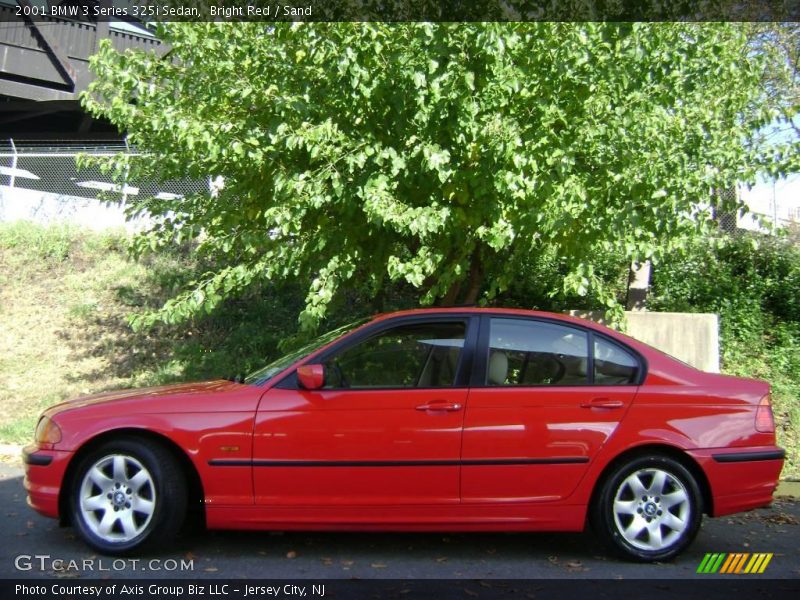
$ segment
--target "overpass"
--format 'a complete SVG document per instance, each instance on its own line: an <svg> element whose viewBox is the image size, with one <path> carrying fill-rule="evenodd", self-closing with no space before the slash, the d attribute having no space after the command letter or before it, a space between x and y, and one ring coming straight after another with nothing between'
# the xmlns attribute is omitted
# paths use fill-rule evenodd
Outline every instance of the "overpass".
<svg viewBox="0 0 800 600"><path fill-rule="evenodd" d="M102 39L110 39L114 47L120 51L129 48L158 49L162 44L147 27L136 21L96 21L69 18L18 16L26 6L29 14L41 5L76 6L111 5L113 0L0 0L0 138L14 138L28 140L120 140L122 136L110 123L96 120L81 110L78 94L86 89L93 76L88 69L89 59Z"/></svg>

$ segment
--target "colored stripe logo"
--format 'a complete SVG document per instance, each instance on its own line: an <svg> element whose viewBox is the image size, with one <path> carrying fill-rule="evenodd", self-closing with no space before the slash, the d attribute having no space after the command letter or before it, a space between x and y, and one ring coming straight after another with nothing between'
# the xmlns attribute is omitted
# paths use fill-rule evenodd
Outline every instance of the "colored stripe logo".
<svg viewBox="0 0 800 600"><path fill-rule="evenodd" d="M707 574L757 574L764 573L773 556L773 553L707 553L704 557L697 569L696 573Z"/></svg>

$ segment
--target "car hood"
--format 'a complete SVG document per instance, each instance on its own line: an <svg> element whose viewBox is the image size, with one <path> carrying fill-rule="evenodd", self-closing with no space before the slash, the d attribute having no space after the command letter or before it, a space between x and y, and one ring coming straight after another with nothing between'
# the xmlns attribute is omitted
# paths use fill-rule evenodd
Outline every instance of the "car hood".
<svg viewBox="0 0 800 600"><path fill-rule="evenodd" d="M162 406L172 404L178 400L189 400L194 397L214 395L240 391L244 388L252 387L225 380L215 380L205 382L185 383L143 388L119 390L84 396L57 404L46 411L51 416L61 412L90 406L123 401L139 401L143 404L149 404L150 399Z"/></svg>

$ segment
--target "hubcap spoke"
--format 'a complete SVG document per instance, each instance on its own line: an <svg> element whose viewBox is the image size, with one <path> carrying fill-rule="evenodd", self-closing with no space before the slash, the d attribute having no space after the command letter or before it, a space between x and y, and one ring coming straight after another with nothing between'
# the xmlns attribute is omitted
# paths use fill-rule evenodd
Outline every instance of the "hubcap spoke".
<svg viewBox="0 0 800 600"><path fill-rule="evenodd" d="M111 534L113 526L116 521L118 517L111 508L107 508L102 518L97 526L97 531L100 535L104 536L108 536Z"/></svg>
<svg viewBox="0 0 800 600"><path fill-rule="evenodd" d="M101 494L101 495L94 496L87 498L83 498L81 501L81 506L84 511L94 511L102 509L105 510L109 508L109 502L107 498Z"/></svg>
<svg viewBox="0 0 800 600"><path fill-rule="evenodd" d="M120 522L122 526L125 536L129 539L133 538L138 532L136 525L133 518L133 513L130 511L125 511L120 518Z"/></svg>
<svg viewBox="0 0 800 600"><path fill-rule="evenodd" d="M102 489L105 489L113 483L112 479L105 475L99 467L96 464L89 472L87 476L93 483Z"/></svg>
<svg viewBox="0 0 800 600"><path fill-rule="evenodd" d="M134 497L132 503L132 510L142 514L151 515L154 510L154 503L150 500L139 497Z"/></svg>
<svg viewBox="0 0 800 600"><path fill-rule="evenodd" d="M138 492L143 486L151 481L150 477L148 472L144 470L139 470L134 476L130 478L127 483L132 489L134 493Z"/></svg>
<svg viewBox="0 0 800 600"><path fill-rule="evenodd" d="M634 499L633 501L615 500L614 505L614 509L617 514L636 515L637 502Z"/></svg>
<svg viewBox="0 0 800 600"><path fill-rule="evenodd" d="M624 534L626 538L633 539L640 535L642 531L646 528L646 521L637 515L636 515L629 525L624 529Z"/></svg>
<svg viewBox="0 0 800 600"><path fill-rule="evenodd" d="M649 542L651 546L655 549L659 549L663 546L663 542L661 530L661 527L658 521L653 521L647 526L649 537Z"/></svg>
<svg viewBox="0 0 800 600"><path fill-rule="evenodd" d="M662 503L665 508L670 508L679 505L688 500L687 494L683 490L679 489L675 491L668 494L663 495L661 498Z"/></svg>
<svg viewBox="0 0 800 600"><path fill-rule="evenodd" d="M625 481L635 496L640 496L647 491L644 485L639 478L639 473L636 473L631 476Z"/></svg>
<svg viewBox="0 0 800 600"><path fill-rule="evenodd" d="M667 479L667 473L658 469L654 474L652 481L648 490L652 494L660 496L663 492Z"/></svg>
<svg viewBox="0 0 800 600"><path fill-rule="evenodd" d="M118 482L127 481L127 476L125 470L125 457L116 454L113 458L113 466L112 471L114 480Z"/></svg>
<svg viewBox="0 0 800 600"><path fill-rule="evenodd" d="M684 530L686 526L686 522L682 519L678 517L668 511L664 513L661 523L674 531L680 532Z"/></svg>

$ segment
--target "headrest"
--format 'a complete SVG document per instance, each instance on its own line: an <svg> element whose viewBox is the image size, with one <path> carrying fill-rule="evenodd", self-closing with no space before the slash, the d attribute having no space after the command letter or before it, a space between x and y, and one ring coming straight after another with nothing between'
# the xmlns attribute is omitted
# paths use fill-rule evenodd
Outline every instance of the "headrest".
<svg viewBox="0 0 800 600"><path fill-rule="evenodd" d="M488 383L492 385L502 385L505 383L508 372L508 359L506 353L498 350L494 350L490 353L488 368Z"/></svg>

